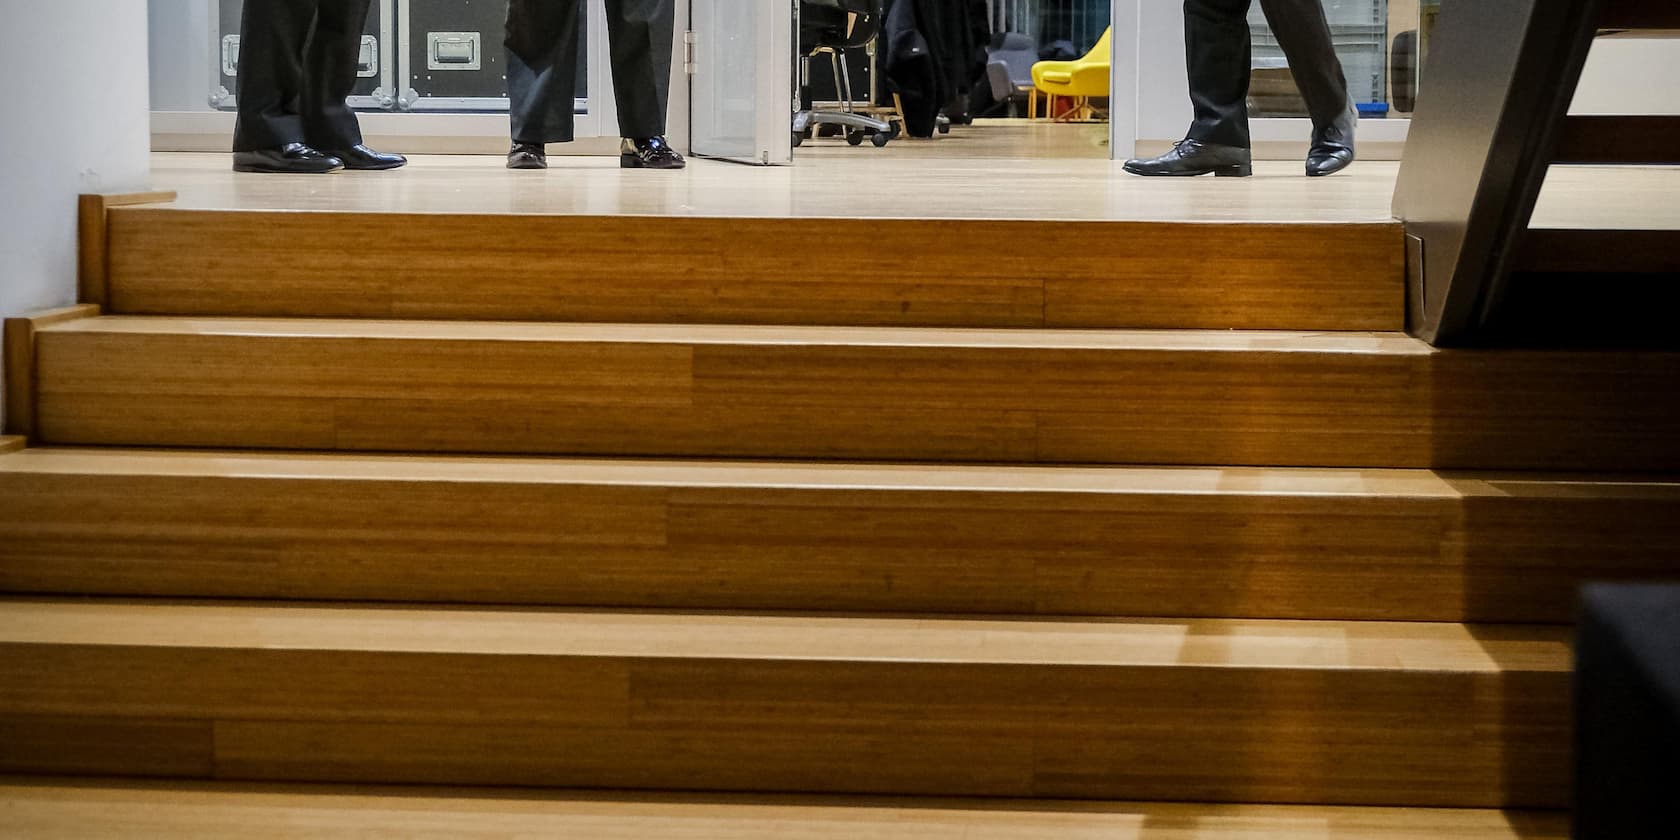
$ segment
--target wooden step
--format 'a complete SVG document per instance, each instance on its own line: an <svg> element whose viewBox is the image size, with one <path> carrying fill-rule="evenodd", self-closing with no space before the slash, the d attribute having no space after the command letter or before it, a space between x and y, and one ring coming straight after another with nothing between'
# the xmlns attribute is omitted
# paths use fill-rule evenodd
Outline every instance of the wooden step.
<svg viewBox="0 0 1680 840"><path fill-rule="evenodd" d="M228 837L312 840L377 836L461 838L467 840L560 837L618 840L681 838L688 840L1088 840L1374 840L1566 840L1569 824L1566 814L1453 810L1031 801L948 800L534 792L527 790L248 785L0 779L0 804L11 840L82 840L90 836L169 840L205 840Z"/></svg>
<svg viewBox="0 0 1680 840"><path fill-rule="evenodd" d="M1570 651L1567 629L1520 625L1121 620L1099 622L446 610L18 600L0 602L0 772L179 776L239 780L403 783L1478 807L1557 807L1567 801Z"/></svg>
<svg viewBox="0 0 1680 840"><path fill-rule="evenodd" d="M1404 248L1399 224L1140 223L965 219L733 218L221 211L134 206L109 211L110 284L107 311L132 314L889 326L1398 330L1404 326Z"/></svg>
<svg viewBox="0 0 1680 840"><path fill-rule="evenodd" d="M988 331L843 328L659 326L108 317L51 325L37 332L38 440L51 444L945 461L1644 471L1680 470L1680 354L1441 352L1400 334Z"/></svg>
<svg viewBox="0 0 1680 840"><path fill-rule="evenodd" d="M160 596L408 601L578 606L1511 622L1571 622L1581 581L1646 579L1680 574L1680 484L1658 480L1390 471L1160 468L1059 468L572 461L528 459L48 449L0 457L0 591Z"/></svg>

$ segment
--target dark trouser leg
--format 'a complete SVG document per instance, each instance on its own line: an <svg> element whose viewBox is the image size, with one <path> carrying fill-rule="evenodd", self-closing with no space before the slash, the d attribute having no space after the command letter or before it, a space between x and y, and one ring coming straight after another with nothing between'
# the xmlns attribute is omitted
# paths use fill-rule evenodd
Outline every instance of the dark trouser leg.
<svg viewBox="0 0 1680 840"><path fill-rule="evenodd" d="M1348 111L1350 102L1343 66L1335 51L1321 0L1260 0L1265 15L1284 52L1315 126L1321 128L1334 122Z"/></svg>
<svg viewBox="0 0 1680 840"><path fill-rule="evenodd" d="M1207 143L1247 148L1250 144L1247 105L1252 59L1251 35L1246 16L1252 0L1186 0L1184 9L1190 94L1194 110L1194 119L1187 137Z"/></svg>
<svg viewBox="0 0 1680 840"><path fill-rule="evenodd" d="M511 106L511 135L514 142L538 144L568 142L573 139L579 41L579 0L510 0L506 36L508 83Z"/></svg>
<svg viewBox="0 0 1680 840"><path fill-rule="evenodd" d="M303 60L305 43L316 16L317 0L246 0L243 6L238 74L236 83L237 111L234 151L253 151L307 141L301 109L304 80Z"/></svg>
<svg viewBox="0 0 1680 840"><path fill-rule="evenodd" d="M320 0L314 29L305 47L301 110L309 145L322 150L344 150L363 142L357 117L346 103L356 84L360 44L371 0Z"/></svg>
<svg viewBox="0 0 1680 840"><path fill-rule="evenodd" d="M606 0L607 17L615 94L621 136L638 139L665 135L666 127L672 54L674 46L674 0Z"/></svg>

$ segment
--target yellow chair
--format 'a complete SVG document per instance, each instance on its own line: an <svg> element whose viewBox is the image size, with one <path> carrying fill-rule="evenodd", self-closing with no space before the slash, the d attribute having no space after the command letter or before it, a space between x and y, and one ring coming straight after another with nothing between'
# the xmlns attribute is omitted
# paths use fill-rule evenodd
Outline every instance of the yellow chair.
<svg viewBox="0 0 1680 840"><path fill-rule="evenodd" d="M1095 109L1090 105L1092 98L1105 98L1110 95L1111 85L1112 31L1110 27L1086 56L1073 61L1046 61L1036 63L1032 69L1034 84L1028 113L1036 118L1038 94L1042 92L1047 98L1046 115L1053 120L1085 120L1094 117ZM1058 112L1057 103L1059 98L1070 98L1074 104L1064 112Z"/></svg>

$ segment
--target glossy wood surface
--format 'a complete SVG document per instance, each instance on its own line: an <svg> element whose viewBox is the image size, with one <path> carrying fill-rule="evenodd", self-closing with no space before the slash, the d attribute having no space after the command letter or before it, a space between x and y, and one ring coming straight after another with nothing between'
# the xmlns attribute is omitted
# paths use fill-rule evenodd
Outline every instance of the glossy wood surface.
<svg viewBox="0 0 1680 840"><path fill-rule="evenodd" d="M432 836L488 840L540 837L577 837L598 840L644 840L655 837L691 840L1008 840L1314 840L1565 840L1568 818L1558 814L1463 810L1369 809L1277 806L784 797L676 796L486 790L235 785L14 779L0 780L1 824L15 840L86 840L92 838L199 840L236 836L258 840Z"/></svg>
<svg viewBox="0 0 1680 840"><path fill-rule="evenodd" d="M951 144L923 153L876 155L869 150L818 150L789 167L754 167L696 159L681 173L620 169L615 158L554 157L547 172L509 172L500 156L416 156L408 167L392 172L342 173L328 177L245 175L231 172L228 154L154 154L153 182L179 191L179 209L318 210L352 213L372 212L771 218L962 219L1009 220L1322 223L1389 222L1396 163L1366 160L1336 179L1305 179L1299 161L1259 162L1251 179L1150 179L1131 176L1105 157L1028 159L1005 152L943 155L937 149L957 149ZM1027 243L977 243L1012 250L1030 248ZM835 241L833 247L868 245Z"/></svg>
<svg viewBox="0 0 1680 840"><path fill-rule="evenodd" d="M134 314L485 319L552 321L927 326L1379 330L1403 329L1403 247L1396 223L1319 225L1126 223L996 220L716 218L594 215L565 216L409 213L319 213L134 209L112 213L112 312Z"/></svg>
<svg viewBox="0 0 1680 840"><path fill-rule="evenodd" d="M1390 223L1398 163L1366 160L1334 179L1305 179L1298 161L1257 161L1254 179L1154 179L1129 176L1103 154L1089 159L1024 159L1016 151L948 154L959 146L931 144L926 149L890 158L852 149L823 149L790 168L752 168L699 160L682 174L623 171L611 159L555 158L555 168L528 178L505 170L497 156L417 156L407 169L385 173L345 173L329 178L232 174L228 154L153 154L153 180L181 193L174 208L193 210L322 210L351 213L369 212L807 218L956 219L1166 222ZM1671 199L1680 184L1680 167L1557 167L1551 169L1533 219L1537 227L1680 228L1680 204ZM1030 250L1030 244L998 243L998 250Z"/></svg>
<svg viewBox="0 0 1680 840"><path fill-rule="evenodd" d="M1439 353L1407 337L1390 334L1160 331L986 331L837 328L573 325L107 317L48 327L39 334L41 438L47 443L401 451L1012 462L1653 471L1680 467L1680 414L1664 395L1680 393L1680 358L1662 354L1478 352Z"/></svg>
<svg viewBox="0 0 1680 840"><path fill-rule="evenodd" d="M235 606L8 601L0 616L0 718L24 727L35 717L199 722L211 734L213 771L220 778L778 791L1117 798L1489 807L1561 805L1567 795L1568 630L1505 625L1196 621L1053 622L815 617ZM0 768L30 773L37 759L27 745L0 747ZM139 758L127 773L158 773ZM129 736L113 734L116 754Z"/></svg>
<svg viewBox="0 0 1680 840"><path fill-rule="evenodd" d="M1578 584L1589 579L1650 579L1680 574L1680 485L1660 480L1534 475L1438 475L1426 471L985 467L665 462L36 449L0 460L0 590L47 593L499 603L636 607L1525 622L1572 622Z"/></svg>

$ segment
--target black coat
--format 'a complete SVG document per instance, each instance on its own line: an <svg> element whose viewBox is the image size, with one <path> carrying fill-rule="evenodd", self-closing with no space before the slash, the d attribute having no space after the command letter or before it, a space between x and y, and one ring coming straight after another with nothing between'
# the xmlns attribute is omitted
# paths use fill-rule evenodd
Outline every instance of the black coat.
<svg viewBox="0 0 1680 840"><path fill-rule="evenodd" d="M984 0L889 0L883 33L886 78L903 103L908 134L925 137L933 135L940 112L954 102L965 101L970 86L984 69L985 46L990 38Z"/></svg>

